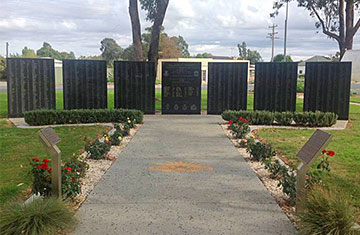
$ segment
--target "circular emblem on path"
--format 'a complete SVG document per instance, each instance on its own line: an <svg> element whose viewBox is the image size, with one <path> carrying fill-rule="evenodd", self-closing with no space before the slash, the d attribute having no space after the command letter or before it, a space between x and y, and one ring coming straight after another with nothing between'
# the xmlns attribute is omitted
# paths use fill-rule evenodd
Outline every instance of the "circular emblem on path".
<svg viewBox="0 0 360 235"><path fill-rule="evenodd" d="M148 168L149 171L154 171L173 172L195 172L208 170L206 171L213 170L213 168L212 167L208 167L204 165L196 163L179 161L177 162L167 162L162 164L158 164L158 166L153 166Z"/></svg>

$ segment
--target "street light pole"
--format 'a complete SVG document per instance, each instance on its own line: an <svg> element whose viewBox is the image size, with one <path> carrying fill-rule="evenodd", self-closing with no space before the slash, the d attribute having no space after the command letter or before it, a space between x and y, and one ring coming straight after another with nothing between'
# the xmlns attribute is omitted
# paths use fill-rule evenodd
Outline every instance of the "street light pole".
<svg viewBox="0 0 360 235"><path fill-rule="evenodd" d="M6 58L8 58L9 48L9 44L10 43L6 42Z"/></svg>
<svg viewBox="0 0 360 235"><path fill-rule="evenodd" d="M284 44L284 62L286 62L287 48L287 34L288 18L288 6L289 0L287 0L286 3L286 11L285 26Z"/></svg>

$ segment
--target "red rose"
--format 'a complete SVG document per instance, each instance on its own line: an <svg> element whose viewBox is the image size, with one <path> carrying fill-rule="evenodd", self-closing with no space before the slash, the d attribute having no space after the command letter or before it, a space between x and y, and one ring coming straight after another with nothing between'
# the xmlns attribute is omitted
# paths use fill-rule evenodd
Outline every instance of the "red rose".
<svg viewBox="0 0 360 235"><path fill-rule="evenodd" d="M331 157L335 155L335 152L330 150L329 152L328 150L328 155Z"/></svg>
<svg viewBox="0 0 360 235"><path fill-rule="evenodd" d="M74 176L73 178L72 176L71 181L74 182L75 180Z"/></svg>
<svg viewBox="0 0 360 235"><path fill-rule="evenodd" d="M247 123L247 120L245 119L242 121L245 123Z"/></svg>
<svg viewBox="0 0 360 235"><path fill-rule="evenodd" d="M42 168L41 165L37 165L36 167L37 169L41 169Z"/></svg>
<svg viewBox="0 0 360 235"><path fill-rule="evenodd" d="M238 120L243 120L243 118L241 117L239 117Z"/></svg>
<svg viewBox="0 0 360 235"><path fill-rule="evenodd" d="M39 158L32 158L32 161L39 162L40 161Z"/></svg>
<svg viewBox="0 0 360 235"><path fill-rule="evenodd" d="M323 149L322 152L323 154L327 153L327 150Z"/></svg>
<svg viewBox="0 0 360 235"><path fill-rule="evenodd" d="M47 159L43 159L44 164L45 163L49 163L51 161Z"/></svg>
<svg viewBox="0 0 360 235"><path fill-rule="evenodd" d="M51 167L50 169L49 167L48 172L51 173L52 171Z"/></svg>
<svg viewBox="0 0 360 235"><path fill-rule="evenodd" d="M44 163L40 165L41 167L41 169L48 170L48 168L49 168L47 163Z"/></svg>
<svg viewBox="0 0 360 235"><path fill-rule="evenodd" d="M69 167L64 168L68 171L65 173L69 173L72 169Z"/></svg>
<svg viewBox="0 0 360 235"><path fill-rule="evenodd" d="M230 125L234 124L233 123L233 120L231 120L227 123Z"/></svg>

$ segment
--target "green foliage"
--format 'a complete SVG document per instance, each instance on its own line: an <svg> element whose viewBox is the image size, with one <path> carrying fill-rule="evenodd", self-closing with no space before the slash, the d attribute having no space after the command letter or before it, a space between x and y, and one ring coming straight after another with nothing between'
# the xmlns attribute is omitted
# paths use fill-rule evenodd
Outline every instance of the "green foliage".
<svg viewBox="0 0 360 235"><path fill-rule="evenodd" d="M278 125L287 126L291 125L293 121L293 116L295 115L291 112L275 112L275 120Z"/></svg>
<svg viewBox="0 0 360 235"><path fill-rule="evenodd" d="M156 0L140 0L141 8L142 9L146 11L146 19L147 21L154 22L155 18L157 14L158 8L158 1Z"/></svg>
<svg viewBox="0 0 360 235"><path fill-rule="evenodd" d="M335 124L338 118L336 114L328 112L324 113L319 111L313 112L281 112L259 111L241 111L227 110L222 113L222 118L227 121L231 120L235 120L237 117L241 116L248 120L249 125L275 125L274 121L281 125L290 125L294 120L297 126L323 127L327 127L331 126Z"/></svg>
<svg viewBox="0 0 360 235"><path fill-rule="evenodd" d="M249 60L251 64L253 64L257 62L262 62L263 60L259 52L255 50L253 50L247 49L247 46L245 42L242 42L241 46L240 44L236 45L238 46L239 54L239 59L244 60Z"/></svg>
<svg viewBox="0 0 360 235"><path fill-rule="evenodd" d="M256 142L252 143L248 143L247 150L247 152L249 152L251 156L251 160L255 161L259 161L263 162L267 160L268 159L272 159L276 154L271 145L268 145L264 143L260 142Z"/></svg>
<svg viewBox="0 0 360 235"><path fill-rule="evenodd" d="M287 172L286 172L280 180L279 185L278 183L279 188L281 185L283 193L289 196L289 200L290 204L294 205L296 202L296 176L292 171L291 173Z"/></svg>
<svg viewBox="0 0 360 235"><path fill-rule="evenodd" d="M22 234L25 235L48 235L57 234L58 230L62 228L66 228L74 224L76 221L74 217L74 213L69 209L65 203L59 200L52 198L47 199L37 199L27 204L22 203L9 205L0 210L0 235Z"/></svg>
<svg viewBox="0 0 360 235"><path fill-rule="evenodd" d="M64 162L64 166L65 168L67 167L71 168L73 172L75 172L81 177L79 178L84 178L87 170L89 169L89 165L85 160L85 154L83 153L80 155L78 155L74 153L71 157Z"/></svg>
<svg viewBox="0 0 360 235"><path fill-rule="evenodd" d="M6 59L0 55L0 80L6 80Z"/></svg>
<svg viewBox="0 0 360 235"><path fill-rule="evenodd" d="M244 139L246 136L250 131L250 127L247 122L247 120L241 117L240 117L234 121L233 120L229 121L229 125L228 129L231 130L232 135L236 138Z"/></svg>
<svg viewBox="0 0 360 235"><path fill-rule="evenodd" d="M110 67L113 63L113 61L120 59L123 52L123 49L117 43L114 39L110 38L105 38L101 41L101 45L100 49L102 53L101 56L105 59Z"/></svg>
<svg viewBox="0 0 360 235"><path fill-rule="evenodd" d="M62 181L61 185L63 198L73 198L81 193L81 185L80 178L85 177L85 171L88 167L87 163L84 162L77 159L73 158L68 161L64 161L64 165L61 170ZM33 177L32 192L35 194L39 194L42 196L48 197L51 196L52 190L51 177L51 173L52 169L49 165L51 160L45 159L41 162L38 158L33 158L31 161L31 172ZM69 167L73 166L74 168Z"/></svg>
<svg viewBox="0 0 360 235"><path fill-rule="evenodd" d="M321 187L315 187L308 193L306 198L302 203L302 209L297 214L299 228L300 234L307 235L329 234L340 235L351 235L360 234L360 232L353 229L356 221L356 215L355 211L350 205L348 197L343 193L327 190Z"/></svg>
<svg viewBox="0 0 360 235"><path fill-rule="evenodd" d="M283 54L279 54L274 57L274 62L293 62L292 58L290 57L292 56L287 55L286 57L286 61L284 60L284 56Z"/></svg>
<svg viewBox="0 0 360 235"><path fill-rule="evenodd" d="M304 82L302 81L297 81L297 93L304 93L304 88L305 90L304 86Z"/></svg>
<svg viewBox="0 0 360 235"><path fill-rule="evenodd" d="M41 47L38 51L37 49L36 55L40 57L48 57L59 60L70 59L75 59L75 56L73 52L68 53L66 52L60 52L56 50L53 49L49 43L45 42L44 41L42 48Z"/></svg>
<svg viewBox="0 0 360 235"><path fill-rule="evenodd" d="M80 109L78 110L37 110L25 112L24 117L26 122L30 125L45 125L60 124L83 123L95 123L118 122L126 122L128 117L132 120L136 119L136 123L141 123L143 119L143 113L138 110L116 109L98 109L84 110Z"/></svg>
<svg viewBox="0 0 360 235"><path fill-rule="evenodd" d="M213 56L211 53L205 52L201 54L198 54L194 57L197 58L212 58Z"/></svg>
<svg viewBox="0 0 360 235"><path fill-rule="evenodd" d="M98 139L93 142L94 143L89 144L85 147L85 151L89 153L90 154L90 158L93 159L97 160L104 159L108 151L109 153L111 146L112 145L108 142L102 142Z"/></svg>

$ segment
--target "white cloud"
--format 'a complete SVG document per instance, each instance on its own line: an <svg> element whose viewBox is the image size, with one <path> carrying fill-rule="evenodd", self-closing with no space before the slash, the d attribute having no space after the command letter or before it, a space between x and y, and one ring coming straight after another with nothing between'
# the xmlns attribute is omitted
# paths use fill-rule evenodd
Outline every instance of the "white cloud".
<svg viewBox="0 0 360 235"><path fill-rule="evenodd" d="M2 0L2 13L0 19L0 46L4 45L6 41L10 42L10 53L20 52L24 45L38 50L44 41L48 42L55 48L59 50L74 51L77 56L99 54L100 41L106 37L113 37L121 46L125 47L131 43L131 30L128 12L128 1L110 0L21 0ZM230 56L238 54L236 45L244 40L250 48L259 50L266 60L270 59L271 43L266 37L271 30L267 27L273 23L280 25L277 29L280 38L276 42L276 53L282 53L283 49L284 15L284 9L281 10L279 16L273 19L268 16L272 11L273 1L263 0L228 0L224 1L214 0L170 0L169 6L164 23L166 32L170 35L182 35L188 43L192 54L207 52L217 55L226 55ZM297 7L296 2L291 2L290 9L288 44L288 53L296 59L309 57L316 54L325 55L333 54L338 50L337 43L333 40L328 39L321 32L317 34L314 26L315 21L306 10ZM141 22L143 30L151 24L145 21L145 13L141 10ZM360 48L360 43L356 37L354 48ZM5 54L3 49L0 54Z"/></svg>

